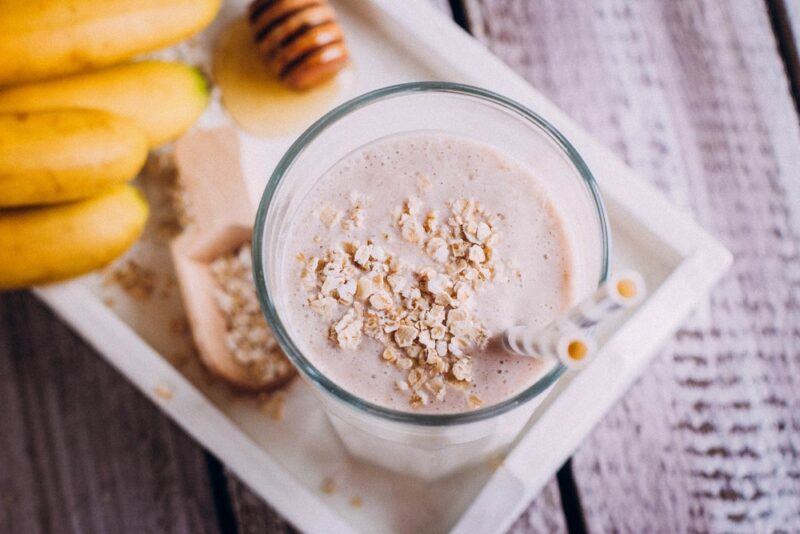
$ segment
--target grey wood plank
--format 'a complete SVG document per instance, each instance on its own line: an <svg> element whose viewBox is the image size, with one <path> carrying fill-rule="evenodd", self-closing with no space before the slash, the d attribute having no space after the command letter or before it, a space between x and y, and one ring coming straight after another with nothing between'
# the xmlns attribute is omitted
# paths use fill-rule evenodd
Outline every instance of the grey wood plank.
<svg viewBox="0 0 800 534"><path fill-rule="evenodd" d="M0 295L0 481L0 532L156 532L216 532L218 527L204 452L197 446L30 294L20 292Z"/></svg>
<svg viewBox="0 0 800 534"><path fill-rule="evenodd" d="M509 534L545 533L550 534L564 533L568 531L561 503L561 497L555 476L551 481L546 484L542 491L511 527Z"/></svg>
<svg viewBox="0 0 800 534"><path fill-rule="evenodd" d="M800 134L785 75L764 3L708 0L659 1L469 0L469 19L488 46L667 194L676 203L693 211L702 224L722 239L737 257L731 273L715 291L706 306L692 317L618 406L616 406L572 458L590 531L657 532L715 531L760 532L796 528L800 521L800 188Z"/></svg>
<svg viewBox="0 0 800 534"><path fill-rule="evenodd" d="M12 338L5 316L6 308L10 307L6 305L1 307L3 314L0 318L0 464L0 522L0 532L34 532L41 531L40 517L46 522L47 509L35 498L38 490L36 480L37 476L31 456L28 454L29 442L25 426L24 408L19 385L16 380L12 357Z"/></svg>
<svg viewBox="0 0 800 534"><path fill-rule="evenodd" d="M244 484L234 475L234 474L227 472L227 486L231 501L231 505L238 529L239 534L268 534L291 533L298 532L288 523L282 519L280 515Z"/></svg>

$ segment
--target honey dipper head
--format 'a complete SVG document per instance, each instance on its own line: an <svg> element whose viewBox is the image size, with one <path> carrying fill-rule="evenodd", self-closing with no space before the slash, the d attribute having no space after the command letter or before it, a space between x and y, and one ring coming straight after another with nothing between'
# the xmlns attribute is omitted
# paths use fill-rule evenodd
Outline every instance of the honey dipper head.
<svg viewBox="0 0 800 534"><path fill-rule="evenodd" d="M272 72L286 85L295 90L305 90L321 83L337 74L348 63L349 53L344 41L344 35L333 10L326 0L254 0L249 7L249 19L259 53Z"/></svg>

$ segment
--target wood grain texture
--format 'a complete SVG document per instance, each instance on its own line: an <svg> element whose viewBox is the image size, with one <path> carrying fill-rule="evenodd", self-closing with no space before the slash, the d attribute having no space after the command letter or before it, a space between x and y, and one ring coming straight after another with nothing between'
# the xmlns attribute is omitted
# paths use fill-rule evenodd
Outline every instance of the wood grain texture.
<svg viewBox="0 0 800 534"><path fill-rule="evenodd" d="M554 534L567 533L567 526L562 508L560 492L555 476L543 489L542 491L509 530L509 534L526 534L531 533Z"/></svg>
<svg viewBox="0 0 800 534"><path fill-rule="evenodd" d="M233 473L227 472L227 487L231 502L231 506L239 534L286 534L298 532L257 495L238 479Z"/></svg>
<svg viewBox="0 0 800 534"><path fill-rule="evenodd" d="M93 351L28 293L11 293L0 296L0 484L0 532L136 532L215 532L218 528L203 452Z"/></svg>
<svg viewBox="0 0 800 534"><path fill-rule="evenodd" d="M663 191L677 204L693 211L701 223L724 242L737 258L731 272L714 292L707 306L693 316L619 405L613 409L572 459L588 525L592 531L655 532L766 532L800 526L800 167L798 120L764 3L708 0L657 1L468 0L469 17L478 35L500 56Z"/></svg>

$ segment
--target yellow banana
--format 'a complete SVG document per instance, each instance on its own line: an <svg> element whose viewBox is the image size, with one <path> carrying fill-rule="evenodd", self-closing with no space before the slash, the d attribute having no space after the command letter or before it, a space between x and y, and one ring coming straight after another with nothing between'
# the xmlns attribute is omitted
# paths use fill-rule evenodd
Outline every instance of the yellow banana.
<svg viewBox="0 0 800 534"><path fill-rule="evenodd" d="M193 124L204 110L208 100L208 87L202 75L196 68L179 63L154 61L146 61L117 66L93 72L47 81L12 87L0 91L0 112L17 112L80 107L98 109L130 118L146 131L151 148L175 139Z"/></svg>
<svg viewBox="0 0 800 534"><path fill-rule="evenodd" d="M95 197L71 203L45 207L10 209L0 213L0 289L15 288L61 280L89 272L108 263L123 253L137 240L143 229L148 213L147 203L138 191L130 185L121 185Z"/></svg>
<svg viewBox="0 0 800 534"><path fill-rule="evenodd" d="M172 45L201 30L213 20L220 6L220 0L0 0L0 85L35 81L119 63L141 53Z"/></svg>
<svg viewBox="0 0 800 534"><path fill-rule="evenodd" d="M129 119L96 110L69 109L37 112L0 113L0 207L47 204L74 200L90 196L135 177L143 165L147 155L147 139L144 131Z"/></svg>

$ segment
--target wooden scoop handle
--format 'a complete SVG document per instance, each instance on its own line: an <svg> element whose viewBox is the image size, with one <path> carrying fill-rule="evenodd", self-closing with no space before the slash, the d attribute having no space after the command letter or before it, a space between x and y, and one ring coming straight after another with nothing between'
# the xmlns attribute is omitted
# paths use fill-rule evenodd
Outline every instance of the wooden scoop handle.
<svg viewBox="0 0 800 534"><path fill-rule="evenodd" d="M187 203L186 209L194 222L193 226L202 232L208 232L230 225L252 227L256 212L247 190L240 160L240 150L238 136L233 127L221 127L210 130L196 130L186 135L175 144L175 161L179 170L180 180Z"/></svg>

